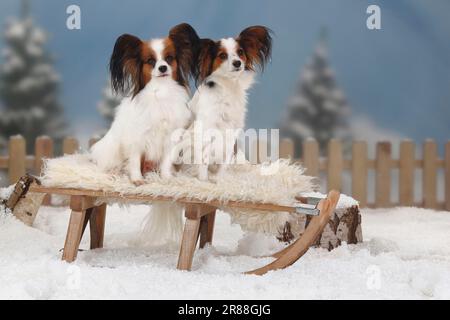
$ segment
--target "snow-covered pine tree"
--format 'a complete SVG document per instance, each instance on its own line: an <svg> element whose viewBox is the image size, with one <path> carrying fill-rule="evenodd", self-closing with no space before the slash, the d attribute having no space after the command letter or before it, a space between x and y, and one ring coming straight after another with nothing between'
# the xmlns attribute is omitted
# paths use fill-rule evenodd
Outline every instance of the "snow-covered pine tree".
<svg viewBox="0 0 450 320"><path fill-rule="evenodd" d="M326 149L328 142L331 138L339 138L347 141L351 136L347 120L350 109L343 93L338 87L335 78L334 71L329 67L326 33L323 29L318 44L312 57L302 72L296 93L289 99L288 106L280 127L281 136L293 139L297 156L301 155L301 147L304 140L311 137L315 138L318 142L322 153Z"/></svg>
<svg viewBox="0 0 450 320"><path fill-rule="evenodd" d="M0 99L1 103L0 110L0 135L4 141L11 135L21 134L26 138L28 151L33 151L35 137L41 135L48 135L58 141L62 138L65 132L65 125L63 117L63 109L58 99L58 92L60 81L58 74L54 71L52 58L45 48L47 40L47 34L40 28L35 26L29 12L29 0L22 0L21 18L11 18L7 23L3 33L6 46L2 49L3 63L0 67Z"/></svg>
<svg viewBox="0 0 450 320"><path fill-rule="evenodd" d="M98 103L97 108L98 112L102 115L108 126L108 128L113 121L116 107L120 104L122 98L118 93L117 95L112 91L111 82L109 79L102 91L102 100Z"/></svg>

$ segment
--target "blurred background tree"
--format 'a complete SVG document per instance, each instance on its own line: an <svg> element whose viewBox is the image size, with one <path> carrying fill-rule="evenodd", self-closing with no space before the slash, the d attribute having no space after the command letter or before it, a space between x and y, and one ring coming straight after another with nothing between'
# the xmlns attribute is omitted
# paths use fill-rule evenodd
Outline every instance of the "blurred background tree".
<svg viewBox="0 0 450 320"><path fill-rule="evenodd" d="M302 72L298 87L295 93L289 100L285 114L281 120L280 131L281 136L293 139L296 152L296 156L300 156L302 143L307 138L314 138L318 141L322 155L326 149L329 140L333 138L339 138L345 141L351 139L351 132L348 121L350 110L343 92L338 88L334 71L330 68L328 60L327 32L324 28L321 32L320 39L311 59Z"/></svg>
<svg viewBox="0 0 450 320"><path fill-rule="evenodd" d="M2 104L0 111L2 115L0 119L0 136L4 143L12 135L21 134L26 138L28 152L33 152L35 138L40 135L48 135L55 139L57 146L65 134L66 125L63 118L63 108L58 99L58 94L60 82L60 77L54 70L52 57L45 48L48 37L47 33L35 25L30 15L30 5L28 0L22 0L21 17L8 20L3 33L5 46L2 52L3 62L0 68L0 100Z"/></svg>
<svg viewBox="0 0 450 320"><path fill-rule="evenodd" d="M114 93L112 89L110 80L109 78L106 84L102 91L102 100L98 103L97 108L98 111L105 121L108 129L111 124L114 118L116 108L120 103L123 98L119 95Z"/></svg>

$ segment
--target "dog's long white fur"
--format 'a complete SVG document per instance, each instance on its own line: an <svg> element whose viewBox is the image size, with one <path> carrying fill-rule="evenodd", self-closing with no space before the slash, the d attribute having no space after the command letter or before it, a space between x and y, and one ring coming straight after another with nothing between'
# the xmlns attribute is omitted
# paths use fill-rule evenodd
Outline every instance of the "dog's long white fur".
<svg viewBox="0 0 450 320"><path fill-rule="evenodd" d="M159 164L161 174L165 179L171 176L172 163L169 154L177 138L173 136L179 130L187 127L192 116L187 106L189 98L187 89L179 84L170 76L161 77L157 70L160 65L165 64L171 73L171 68L164 60L162 56L163 45L161 40L152 40L149 44L157 54L157 61L151 81L134 97L125 97L117 109L114 121L106 135L91 148L91 157L101 170L105 172L126 171L133 182L139 182L143 181L141 170L141 159L145 154L145 159ZM151 208L151 213L143 229L141 238L147 243L157 243L167 240L177 240L181 231L180 206L156 203Z"/></svg>

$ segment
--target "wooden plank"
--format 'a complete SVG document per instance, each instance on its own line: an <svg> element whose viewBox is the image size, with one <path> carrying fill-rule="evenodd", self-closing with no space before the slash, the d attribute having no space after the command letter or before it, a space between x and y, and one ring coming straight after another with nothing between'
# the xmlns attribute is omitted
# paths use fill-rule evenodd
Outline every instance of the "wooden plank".
<svg viewBox="0 0 450 320"><path fill-rule="evenodd" d="M79 149L79 143L77 139L73 137L68 137L63 140L63 154L72 154L76 153Z"/></svg>
<svg viewBox="0 0 450 320"><path fill-rule="evenodd" d="M269 160L268 151L268 143L267 139L264 139L258 138L258 163L263 163L268 161Z"/></svg>
<svg viewBox="0 0 450 320"><path fill-rule="evenodd" d="M323 231L331 217L338 202L340 195L338 191L331 191L327 196L327 198L320 201L318 207L320 211L319 215L312 218L301 237L287 247L272 255L276 260L260 268L245 272L247 274L263 275L269 271L286 268L294 263L306 253Z"/></svg>
<svg viewBox="0 0 450 320"><path fill-rule="evenodd" d="M94 197L83 195L72 195L70 201L70 206L71 210L78 211L80 211L92 208L96 206L96 198ZM49 194L53 194L51 193L49 192Z"/></svg>
<svg viewBox="0 0 450 320"><path fill-rule="evenodd" d="M213 199L208 201L194 198L185 198L183 197L179 198L159 196L123 194L116 192L106 192L93 190L89 190L65 188L54 188L32 185L30 188L30 192L44 193L77 196L81 196L103 198L110 198L128 200L133 200L146 202L159 201L177 201L178 203L189 204L205 204L214 207L233 207L269 211L296 212L296 207L278 205L269 203L256 203L240 201L222 201Z"/></svg>
<svg viewBox="0 0 450 320"><path fill-rule="evenodd" d="M400 145L399 185L399 201L401 206L413 206L414 202L414 182L415 160L415 146L413 142L408 140L409 141L402 141Z"/></svg>
<svg viewBox="0 0 450 320"><path fill-rule="evenodd" d="M279 153L279 157L281 158L290 159L294 159L294 144L291 138L285 138L281 140L281 141Z"/></svg>
<svg viewBox="0 0 450 320"><path fill-rule="evenodd" d="M249 140L248 147L249 145L248 152L248 159L251 164L257 164L258 162L258 139L253 139L249 138Z"/></svg>
<svg viewBox="0 0 450 320"><path fill-rule="evenodd" d="M437 168L436 164L437 152L437 146L435 142L431 140L428 140L424 142L423 150L423 206L426 208L436 208L437 198Z"/></svg>
<svg viewBox="0 0 450 320"><path fill-rule="evenodd" d="M8 170L9 180L10 184L13 184L19 180L19 178L25 175L26 170L25 166L26 150L26 145L25 140L22 136L18 135L19 136L14 136L10 138L9 143L9 147L8 154L9 152Z"/></svg>
<svg viewBox="0 0 450 320"><path fill-rule="evenodd" d="M86 214L86 210L80 211L76 211L72 210L71 214L67 233L63 253L62 260L69 262L73 262L76 259L81 239Z"/></svg>
<svg viewBox="0 0 450 320"><path fill-rule="evenodd" d="M352 172L352 197L359 201L359 207L365 207L367 203L367 177L368 173L367 164L367 143L362 141L355 141L352 146L352 164L351 168Z"/></svg>
<svg viewBox="0 0 450 320"><path fill-rule="evenodd" d="M106 215L106 210L107 204L103 204L97 207L94 207L89 221L90 227L90 249L103 248L104 236L105 223Z"/></svg>
<svg viewBox="0 0 450 320"><path fill-rule="evenodd" d="M390 166L391 158L391 142L378 142L376 148L376 190L375 199L377 207L387 207L391 206L390 200L391 182L391 170Z"/></svg>
<svg viewBox="0 0 450 320"><path fill-rule="evenodd" d="M53 156L53 140L47 136L41 136L37 138L36 137L35 146L35 159L34 167L35 173L39 175L41 171L43 164L43 159L48 158L52 158Z"/></svg>
<svg viewBox="0 0 450 320"><path fill-rule="evenodd" d="M342 145L340 141L336 139L331 139L328 145L328 158L327 187L328 191L335 190L340 191L342 186L342 181L341 179L343 167L343 160Z"/></svg>
<svg viewBox="0 0 450 320"><path fill-rule="evenodd" d="M25 162L25 166L27 170L31 170L30 171L35 169L35 156L33 155L26 155Z"/></svg>
<svg viewBox="0 0 450 320"><path fill-rule="evenodd" d="M182 240L178 262L177 269L182 270L191 270L193 258L197 242L200 223L200 219L186 219L185 224Z"/></svg>
<svg viewBox="0 0 450 320"><path fill-rule="evenodd" d="M3 169L8 168L9 161L9 157L7 156L0 156L0 169Z"/></svg>
<svg viewBox="0 0 450 320"><path fill-rule="evenodd" d="M210 212L209 214L205 215L201 218L200 229L200 237L199 246L200 248L204 248L206 244L211 244L212 242L214 227L215 218L216 212L214 208L214 211Z"/></svg>
<svg viewBox="0 0 450 320"><path fill-rule="evenodd" d="M316 140L312 139L305 139L307 140L303 142L303 152L302 150L303 158L303 164L306 169L305 174L311 176L318 176L319 174L319 146Z"/></svg>
<svg viewBox="0 0 450 320"><path fill-rule="evenodd" d="M450 141L448 141L445 146L445 197L445 210L450 211Z"/></svg>

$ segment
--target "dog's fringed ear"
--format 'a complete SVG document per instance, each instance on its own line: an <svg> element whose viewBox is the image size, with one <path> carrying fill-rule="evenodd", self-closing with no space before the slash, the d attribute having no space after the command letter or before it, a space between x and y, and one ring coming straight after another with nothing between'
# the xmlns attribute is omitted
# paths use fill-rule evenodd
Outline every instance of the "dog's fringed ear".
<svg viewBox="0 0 450 320"><path fill-rule="evenodd" d="M252 26L243 30L238 36L237 40L240 45L244 50L247 57L247 61L246 68L252 70L253 70L255 66L259 66L263 70L265 65L269 61L271 56L272 42L271 30L263 26Z"/></svg>
<svg viewBox="0 0 450 320"><path fill-rule="evenodd" d="M169 38L173 41L176 51L178 67L182 74L183 80L187 81L190 75L195 75L195 61L198 54L200 39L197 34L194 28L190 25L186 23L182 23L172 28L169 32Z"/></svg>
<svg viewBox="0 0 450 320"><path fill-rule="evenodd" d="M109 65L111 77L111 83L113 88L116 93L121 93L125 95L132 91L133 98L144 86L143 80L141 75L142 71L141 51L143 42L138 38L132 35L126 34L122 34L116 41L110 60L110 65Z"/></svg>
<svg viewBox="0 0 450 320"><path fill-rule="evenodd" d="M209 39L200 39L200 47L199 51L198 56L195 74L195 78L196 84L203 82L212 72L213 64L214 59L217 53L217 45L213 40Z"/></svg>

